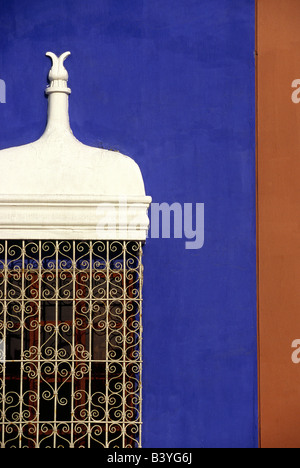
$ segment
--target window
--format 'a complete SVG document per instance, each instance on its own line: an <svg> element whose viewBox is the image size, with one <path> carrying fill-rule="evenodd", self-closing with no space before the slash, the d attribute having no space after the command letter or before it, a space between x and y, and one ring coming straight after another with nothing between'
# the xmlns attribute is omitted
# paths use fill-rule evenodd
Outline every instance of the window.
<svg viewBox="0 0 300 468"><path fill-rule="evenodd" d="M1 417L0 440L2 448L128 448L141 447L141 361L142 242L129 241L0 241L0 405Z"/></svg>

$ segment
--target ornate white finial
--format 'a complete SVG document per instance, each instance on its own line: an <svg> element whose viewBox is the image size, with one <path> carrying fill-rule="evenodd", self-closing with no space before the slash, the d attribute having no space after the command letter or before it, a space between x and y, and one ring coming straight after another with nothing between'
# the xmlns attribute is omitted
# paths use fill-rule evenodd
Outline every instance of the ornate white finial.
<svg viewBox="0 0 300 468"><path fill-rule="evenodd" d="M69 94L71 93L70 87L69 89L67 85L68 77L68 72L64 66L64 62L67 57L72 53L68 51L64 53L58 58L55 54L51 52L47 52L46 55L52 59L52 68L50 69L49 76L50 86L46 90L46 95L54 92L61 92Z"/></svg>

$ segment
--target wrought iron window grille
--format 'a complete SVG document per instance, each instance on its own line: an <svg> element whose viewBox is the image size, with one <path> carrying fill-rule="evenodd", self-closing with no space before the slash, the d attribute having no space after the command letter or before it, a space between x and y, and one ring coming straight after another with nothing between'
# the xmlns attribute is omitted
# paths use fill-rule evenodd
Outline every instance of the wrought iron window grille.
<svg viewBox="0 0 300 468"><path fill-rule="evenodd" d="M0 241L0 399L1 421L0 439L2 448L127 448L141 447L142 355L142 283L143 279L142 252L142 241L29 241Z"/></svg>

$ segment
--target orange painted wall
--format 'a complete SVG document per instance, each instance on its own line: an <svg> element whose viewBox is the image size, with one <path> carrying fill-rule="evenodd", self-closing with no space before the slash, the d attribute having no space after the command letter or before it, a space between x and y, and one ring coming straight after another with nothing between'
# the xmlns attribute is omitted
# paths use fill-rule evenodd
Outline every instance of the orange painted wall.
<svg viewBox="0 0 300 468"><path fill-rule="evenodd" d="M296 79L300 79L300 0L257 0L257 145L258 199L258 292L260 431L261 447L283 447L287 448L300 447L300 364L294 364L291 358L293 350L291 346L293 341L300 338L300 104L292 103L292 82Z"/></svg>

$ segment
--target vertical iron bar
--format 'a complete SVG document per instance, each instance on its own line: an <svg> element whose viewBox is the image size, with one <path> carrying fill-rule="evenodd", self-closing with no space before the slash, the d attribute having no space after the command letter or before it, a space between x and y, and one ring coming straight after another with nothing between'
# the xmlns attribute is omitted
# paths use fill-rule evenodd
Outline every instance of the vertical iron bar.
<svg viewBox="0 0 300 468"><path fill-rule="evenodd" d="M55 279L56 283L55 294L55 343L54 366L54 372L55 376L54 389L54 413L53 434L53 438L54 448L56 448L57 432L57 420L58 398L57 392L58 388L58 333L59 325L58 327L59 317L59 284L58 279L59 271L58 267L59 255L58 256L59 250L59 243L60 242L56 241L55 246Z"/></svg>
<svg viewBox="0 0 300 468"><path fill-rule="evenodd" d="M74 448L74 437L75 403L75 374L76 346L75 338L76 332L76 244L73 240L73 254L72 259L73 261L72 282L72 334L71 369L71 441L70 448Z"/></svg>
<svg viewBox="0 0 300 468"><path fill-rule="evenodd" d="M8 251L8 243L5 239L4 246L4 303L3 307L4 319L3 327L4 333L3 340L4 338L4 351L3 370L2 379L3 377L2 390L2 444L1 448L5 448L5 437L6 427L5 423L6 395L6 344L7 338L6 340L7 318L7 290L8 268L8 261L7 257Z"/></svg>
<svg viewBox="0 0 300 468"><path fill-rule="evenodd" d="M142 242L139 242L139 277L138 281L139 295L138 306L139 304L139 335L138 344L139 350L138 348L139 354L139 373L140 371L139 380L139 390L138 409L139 419L138 417L139 430L139 434L138 447L141 448L142 446L142 388L143 390L142 383L142 369L143 357L142 353L143 329L142 313L143 295L143 274L142 253L143 255L142 246Z"/></svg>
<svg viewBox="0 0 300 468"><path fill-rule="evenodd" d="M88 391L88 448L90 448L91 440L91 410L92 388L92 363L93 357L92 352L93 354L92 345L92 330L93 332L92 325L93 324L92 317L92 306L93 276L93 264L92 266L93 260L93 244L90 240L89 249L89 352L88 357L89 361L88 370L89 368L88 381L88 386L89 384Z"/></svg>
<svg viewBox="0 0 300 468"><path fill-rule="evenodd" d="M109 311L109 285L110 277L109 272L110 274L109 250L110 245L108 240L106 243L107 252L106 255L106 375L105 386L106 390L105 407L106 422L105 443L105 448L109 448L108 438L109 426Z"/></svg>
<svg viewBox="0 0 300 468"><path fill-rule="evenodd" d="M21 322L20 326L21 334L21 352L20 375L20 393L19 400L20 404L19 423L19 448L22 448L22 434L23 412L23 382L24 360L24 341L25 325L24 316L25 284L25 241L22 241L22 256L21 279L22 277L21 284Z"/></svg>
<svg viewBox="0 0 300 468"><path fill-rule="evenodd" d="M36 433L37 431L36 440L36 448L39 448L40 424L40 392L41 370L41 327L42 315L41 311L42 307L42 251L42 243L40 240L38 243L38 286L39 290L37 302L38 304L38 349L37 353L38 365L38 369L37 392L37 404L36 427Z"/></svg>
<svg viewBox="0 0 300 468"><path fill-rule="evenodd" d="M126 417L126 339L127 333L126 324L127 326L126 319L126 243L124 240L122 249L123 255L123 278L122 285L123 289L122 293L123 299L123 360L122 358L123 363L122 388L122 446L124 449L125 445L126 423L125 425Z"/></svg>

